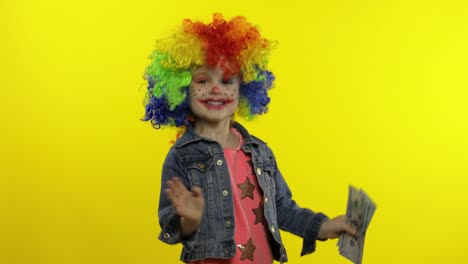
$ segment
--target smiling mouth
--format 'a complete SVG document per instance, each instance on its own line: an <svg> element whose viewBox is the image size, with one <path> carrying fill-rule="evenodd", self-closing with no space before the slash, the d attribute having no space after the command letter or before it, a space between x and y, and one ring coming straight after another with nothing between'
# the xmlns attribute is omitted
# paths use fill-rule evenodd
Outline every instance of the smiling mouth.
<svg viewBox="0 0 468 264"><path fill-rule="evenodd" d="M203 100L199 100L202 104L211 109L220 109L224 107L226 105L232 102L234 100L228 99L207 99Z"/></svg>

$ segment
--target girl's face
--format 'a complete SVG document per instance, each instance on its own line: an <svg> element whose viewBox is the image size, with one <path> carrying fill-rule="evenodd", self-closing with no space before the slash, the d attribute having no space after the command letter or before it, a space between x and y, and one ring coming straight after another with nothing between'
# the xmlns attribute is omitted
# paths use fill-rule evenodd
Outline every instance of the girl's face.
<svg viewBox="0 0 468 264"><path fill-rule="evenodd" d="M233 76L226 80L223 75L223 70L219 67L214 68L209 66L204 65L195 70L192 75L192 81L189 90L190 107L194 115L196 120L214 123L218 123L224 121L229 120L234 113L238 105L239 97L239 91L240 81L237 75Z"/></svg>

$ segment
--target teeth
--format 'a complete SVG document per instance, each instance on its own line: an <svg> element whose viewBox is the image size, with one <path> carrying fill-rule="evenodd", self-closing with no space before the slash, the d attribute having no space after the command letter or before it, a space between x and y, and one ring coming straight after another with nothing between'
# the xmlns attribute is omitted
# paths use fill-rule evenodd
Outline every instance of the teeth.
<svg viewBox="0 0 468 264"><path fill-rule="evenodd" d="M223 102L215 101L207 101L206 103L210 105L215 105L216 106L224 104Z"/></svg>

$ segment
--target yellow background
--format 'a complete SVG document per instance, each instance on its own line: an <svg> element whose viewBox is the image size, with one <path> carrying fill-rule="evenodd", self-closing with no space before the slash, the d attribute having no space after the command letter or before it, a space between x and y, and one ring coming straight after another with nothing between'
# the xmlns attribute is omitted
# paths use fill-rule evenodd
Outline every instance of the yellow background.
<svg viewBox="0 0 468 264"><path fill-rule="evenodd" d="M0 263L50 264L99 263L178 263L180 246L169 246L158 241L157 206L161 166L175 132L169 129L157 131L138 119L143 116L142 99L145 87L142 75L155 41L186 17L209 20L213 12L222 12L227 18L241 14L260 27L265 37L279 41L279 46L271 58L271 66L277 78L269 114L251 123L243 122L251 132L268 142L275 152L282 171L300 204L333 216L345 213L348 183L363 188L377 204L378 208L368 230L363 263L468 263L468 232L466 227L468 159L468 5L463 1L336 1L206 1L89 1L16 1L0 2L1 106ZM300 258L301 239L283 233L291 263L351 263L337 253L336 241L320 242L316 253Z"/></svg>

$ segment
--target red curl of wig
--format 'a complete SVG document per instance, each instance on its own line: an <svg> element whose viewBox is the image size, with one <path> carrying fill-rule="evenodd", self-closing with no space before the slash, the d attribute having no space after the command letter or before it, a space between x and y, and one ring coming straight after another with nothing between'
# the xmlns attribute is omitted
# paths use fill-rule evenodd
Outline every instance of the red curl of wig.
<svg viewBox="0 0 468 264"><path fill-rule="evenodd" d="M249 48L249 46L259 42L262 43L262 47L266 47L268 43L266 39L261 39L258 29L247 21L245 17L236 17L229 21L226 21L221 14L213 14L213 23L205 24L199 21L193 22L189 19L184 20L183 25L185 32L196 36L202 41L202 46L206 53L205 55L207 64L214 67L218 65L224 70L224 77L228 78L240 72L243 63L241 53Z"/></svg>

